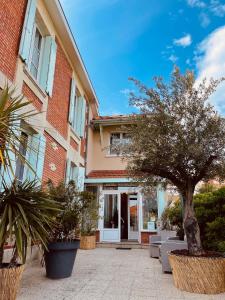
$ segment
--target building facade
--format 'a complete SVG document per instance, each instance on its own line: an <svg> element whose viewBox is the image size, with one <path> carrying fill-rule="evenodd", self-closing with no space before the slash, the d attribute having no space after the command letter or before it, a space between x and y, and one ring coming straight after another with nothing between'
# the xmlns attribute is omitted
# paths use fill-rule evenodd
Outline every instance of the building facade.
<svg viewBox="0 0 225 300"><path fill-rule="evenodd" d="M44 184L49 178L56 184L64 180L74 179L79 187L83 190L85 173L87 134L87 127L90 111L92 116L98 116L98 100L71 32L59 1L37 0L18 0L13 2L6 0L0 0L0 86L1 90L7 84L16 90L15 94L22 94L33 103L26 110L33 110L39 113L20 125L21 133L26 141L27 147L21 150L36 173L32 172L16 159L12 157L13 166L17 179L21 182L27 179L37 179ZM3 174L6 181L11 179L12 174Z"/></svg>
<svg viewBox="0 0 225 300"><path fill-rule="evenodd" d="M104 117L98 116L93 118L90 124L88 137L87 166L85 183L87 188L96 193L99 200L100 207L99 212L100 218L98 224L98 229L97 238L99 242L120 242L125 240L132 241L137 241L140 243L149 243L149 235L155 234L157 230L158 220L164 210L167 200L167 194L165 190L159 187L150 192L144 192L142 188L128 176L126 169L126 163L123 159L116 146L119 144L129 143L129 136L124 129L130 122L127 116Z"/></svg>

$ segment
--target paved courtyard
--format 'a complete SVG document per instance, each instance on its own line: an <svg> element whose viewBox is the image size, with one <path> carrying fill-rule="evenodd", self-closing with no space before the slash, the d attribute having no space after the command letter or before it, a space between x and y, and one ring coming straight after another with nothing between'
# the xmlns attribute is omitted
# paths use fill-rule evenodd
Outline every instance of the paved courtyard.
<svg viewBox="0 0 225 300"><path fill-rule="evenodd" d="M26 270L23 276L21 289L18 298L20 300L74 300L78 299L83 300L97 300L101 299L110 300L142 300L146 299L155 300L200 299L199 300L209 299L208 300L225 299L225 294L213 296L191 294L177 290L173 285L171 274L162 274L161 270L161 266L158 260L149 258L148 250L144 249L119 250L108 248L99 248L94 250L86 251L79 250L75 264L73 273L71 278L59 280L50 280L45 277L45 269L37 265Z"/></svg>

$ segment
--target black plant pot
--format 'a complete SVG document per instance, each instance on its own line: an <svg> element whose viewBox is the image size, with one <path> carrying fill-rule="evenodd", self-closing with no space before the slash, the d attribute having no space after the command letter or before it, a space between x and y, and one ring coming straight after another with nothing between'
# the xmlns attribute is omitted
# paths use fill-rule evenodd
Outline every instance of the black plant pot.
<svg viewBox="0 0 225 300"><path fill-rule="evenodd" d="M45 256L46 276L49 278L54 279L58 279L70 277L72 272L76 255L77 251L77 250L80 246L80 241L78 240L74 240L70 242L57 242L49 243L48 247L48 251L45 251Z"/></svg>

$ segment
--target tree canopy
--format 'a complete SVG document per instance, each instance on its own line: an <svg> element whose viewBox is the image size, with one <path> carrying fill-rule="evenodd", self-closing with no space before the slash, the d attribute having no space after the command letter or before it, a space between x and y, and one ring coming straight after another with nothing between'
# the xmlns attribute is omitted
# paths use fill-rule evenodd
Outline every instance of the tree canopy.
<svg viewBox="0 0 225 300"><path fill-rule="evenodd" d="M142 84L137 80L132 79L140 90L139 95L131 94L130 103L139 108L140 114L133 115L134 125L129 129L132 137L132 143L127 151L128 167L133 174L137 174L154 183L169 181L176 186L182 191L189 181L194 187L200 180L214 178L224 178L225 172L225 124L224 119L220 116L209 102L210 97L216 89L218 85L223 79L216 80L212 79L209 82L205 79L198 84L195 83L194 72L188 71L183 76L176 67L171 75L171 82L167 85L161 77L155 78L156 88L148 88Z"/></svg>

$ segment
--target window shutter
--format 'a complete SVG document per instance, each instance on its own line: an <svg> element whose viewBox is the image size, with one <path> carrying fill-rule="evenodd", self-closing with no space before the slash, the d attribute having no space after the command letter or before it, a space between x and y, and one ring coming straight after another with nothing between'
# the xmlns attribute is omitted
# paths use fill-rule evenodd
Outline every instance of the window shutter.
<svg viewBox="0 0 225 300"><path fill-rule="evenodd" d="M72 125L74 121L75 104L75 99L76 87L74 79L72 77L71 81L70 94L70 98L69 115L69 123Z"/></svg>
<svg viewBox="0 0 225 300"><path fill-rule="evenodd" d="M83 167L76 167L76 186L79 191L83 191L84 189L84 182L85 172L85 168Z"/></svg>
<svg viewBox="0 0 225 300"><path fill-rule="evenodd" d="M77 100L77 107L76 120L76 125L75 130L77 134L78 135L82 137L83 136L82 129L83 127L84 129L84 125L82 126L83 123L85 118L85 109L86 111L85 105L85 101L83 97L79 97Z"/></svg>
<svg viewBox="0 0 225 300"><path fill-rule="evenodd" d="M67 159L66 164L66 168L65 179L65 183L68 184L70 180L70 175L71 163L70 159Z"/></svg>
<svg viewBox="0 0 225 300"><path fill-rule="evenodd" d="M46 140L45 136L41 134L37 134L38 147L37 156L37 164L36 173L36 177L41 183L42 181L43 172L44 166L45 153L46 145Z"/></svg>
<svg viewBox="0 0 225 300"><path fill-rule="evenodd" d="M52 97L52 93L54 80L55 67L56 59L56 55L57 45L55 41L51 36L47 36L45 39L44 48L43 58L41 70L40 82L41 86L45 89L49 96Z"/></svg>
<svg viewBox="0 0 225 300"><path fill-rule="evenodd" d="M30 49L32 40L32 35L35 18L35 16L37 0L28 0L25 18L23 28L20 44L19 51L19 53L22 59L26 62L28 62Z"/></svg>
<svg viewBox="0 0 225 300"><path fill-rule="evenodd" d="M26 158L29 165L30 166L26 166L27 171L23 173L25 174L24 179L25 180L33 181L36 177L37 168L38 164L39 149L40 143L40 137L38 134L34 134L29 136L28 145L28 149Z"/></svg>
<svg viewBox="0 0 225 300"><path fill-rule="evenodd" d="M86 122L86 102L84 98L82 96L82 103L81 118L80 133L80 137L83 137L84 135L85 126Z"/></svg>

